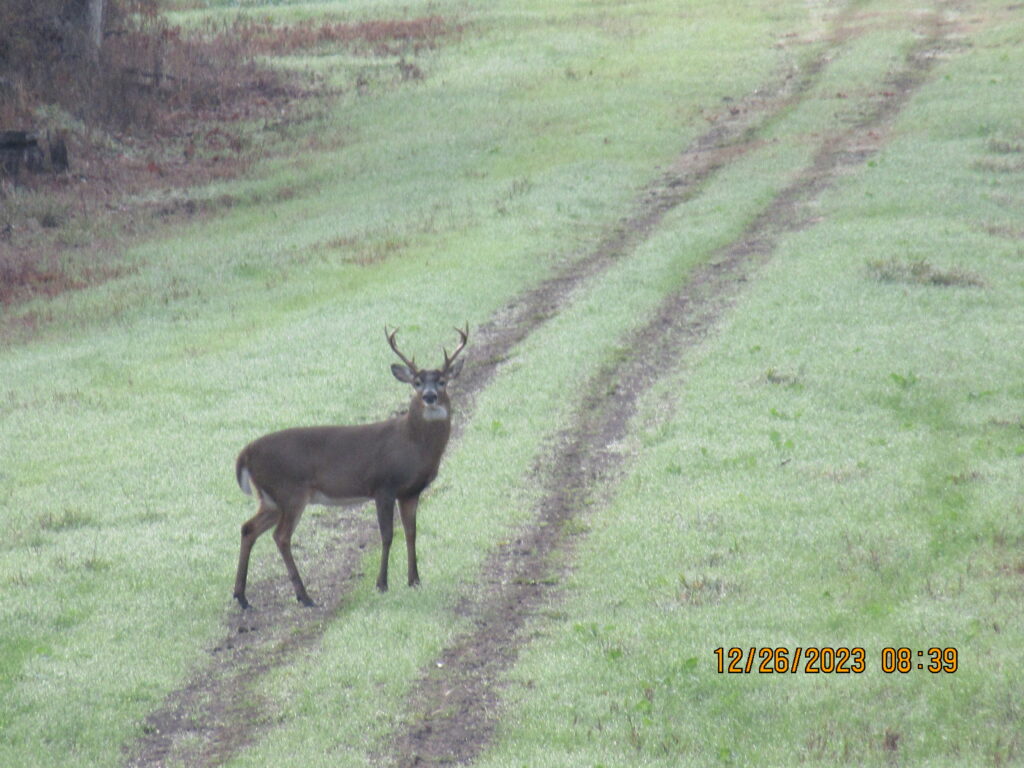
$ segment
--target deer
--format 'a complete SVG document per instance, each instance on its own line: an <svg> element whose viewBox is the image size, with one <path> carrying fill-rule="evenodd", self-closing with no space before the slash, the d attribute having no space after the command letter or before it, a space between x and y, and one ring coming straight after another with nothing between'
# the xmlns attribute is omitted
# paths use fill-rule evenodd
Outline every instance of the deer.
<svg viewBox="0 0 1024 768"><path fill-rule="evenodd" d="M394 524L394 509L397 502L405 534L408 559L408 586L420 585L416 553L416 515L420 496L436 477L451 431L451 405L446 386L460 374L465 359L458 359L468 340L468 324L464 330L456 329L461 341L450 356L445 348L441 369L421 369L400 351L395 340L398 329L386 334L389 345L402 362L390 366L395 379L414 388L407 412L384 421L360 425L296 427L266 434L245 446L236 460L236 478L241 491L258 499L258 513L242 525L240 552L233 596L244 610L250 607L245 595L250 554L255 541L264 533L276 525L273 536L300 604L313 607L291 552L291 538L307 504L338 506L373 500L382 544L380 569L375 585L380 592L388 591L388 564Z"/></svg>

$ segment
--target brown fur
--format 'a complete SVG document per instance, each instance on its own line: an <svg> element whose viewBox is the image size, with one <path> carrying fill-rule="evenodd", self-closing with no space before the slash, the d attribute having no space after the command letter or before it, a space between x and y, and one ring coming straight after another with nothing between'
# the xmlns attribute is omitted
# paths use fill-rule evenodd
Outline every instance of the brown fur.
<svg viewBox="0 0 1024 768"><path fill-rule="evenodd" d="M376 587L383 592L388 588L388 561L393 532L394 507L397 500L407 541L409 586L419 585L415 546L415 522L419 496L435 478L450 435L451 407L445 385L461 371L462 361L454 362L466 341L468 331L460 331L461 344L440 370L420 370L397 351L392 333L388 341L406 364L392 366L395 377L412 385L415 391L406 414L386 421L354 426L320 426L293 428L267 434L244 447L236 461L236 477L241 488L259 498L258 513L242 526L240 553L234 595L244 609L249 606L245 596L249 558L256 539L271 528L299 602L313 606L291 555L291 537L305 507L310 503L336 505L370 498L375 502L382 541L382 559Z"/></svg>

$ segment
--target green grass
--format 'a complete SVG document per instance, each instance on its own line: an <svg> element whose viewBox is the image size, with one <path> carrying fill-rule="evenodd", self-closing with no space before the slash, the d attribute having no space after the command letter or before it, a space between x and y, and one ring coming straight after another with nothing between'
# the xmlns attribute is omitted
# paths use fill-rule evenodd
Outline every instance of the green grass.
<svg viewBox="0 0 1024 768"><path fill-rule="evenodd" d="M893 142L819 201L817 225L787 238L716 334L646 396L628 442L627 476L575 529L586 533L564 601L539 615L506 689L508 708L484 765L761 764L1003 764L1020 759L1019 664L1024 377L1019 352L1024 288L1017 224L1024 181L1012 168L1021 145L1019 24L1004 20L943 64L893 128ZM309 151L265 163L254 178L191 193L235 204L133 250L134 274L89 291L4 312L44 312L54 319L33 343L0 350L0 509L8 534L0 548L0 764L115 765L145 718L223 635L241 523L252 511L231 477L235 452L253 436L284 425L372 420L400 405L406 394L391 386L382 323L403 326L403 349L433 360L456 322L476 325L562 260L583 252L627 213L637 191L708 125L706 118L818 49L785 35L818 39L823 19L804 5L630 4L273 4L281 19L326 12L363 18L438 12L465 26L459 38L417 60L427 79L403 84L382 73L366 93L347 92L314 129L319 140ZM530 470L571 416L575 393L692 267L738 234L812 157L814 135L846 126L913 39L904 23L879 27L840 51L806 99L767 126L762 145L715 177L695 200L672 212L638 250L577 292L561 313L514 350L451 451L420 516L422 589L373 592L374 562L318 646L254 683L254 694L271 702L275 727L231 765L364 765L400 719L409 686L462 625L451 609L472 586L488 549L529 518L538 492ZM717 675L715 647L864 646L869 669L862 675ZM958 647L961 669L953 675L883 675L881 647ZM267 540L255 550L252 576L285 579L277 553ZM320 58L317 68L344 84L370 63ZM323 549L308 523L295 536L300 567ZM933 280L932 275L970 275L970 282Z"/></svg>
<svg viewBox="0 0 1024 768"><path fill-rule="evenodd" d="M638 424L636 467L609 508L595 514L560 616L536 622L537 635L512 674L510 711L502 718L501 740L482 765L766 765L825 764L1000 765L1019 761L1021 714L1014 701L1023 676L1017 650L1020 627L1021 458L1022 364L1017 341L1024 318L1019 243L982 232L986 223L1006 216L1004 199L1021 200L1021 179L979 174L974 159L992 151L984 136L996 130L1020 136L1021 123L1008 104L1020 81L999 79L1006 91L991 88L991 68L1020 52L1003 46L981 47L941 68L895 127L901 138L823 201L823 223L788 238L700 362L656 387ZM862 675L718 675L714 649L736 647L865 647L867 670ZM957 647L960 669L954 674L881 672L882 647ZM983 275L985 287L956 280L894 280L865 268L864 254L903 259L908 252L958 274ZM980 91L986 95L950 119L947 107Z"/></svg>
<svg viewBox="0 0 1024 768"><path fill-rule="evenodd" d="M621 214L638 186L704 126L679 118L758 84L756 69L776 67L780 55L752 45L770 27L764 18L740 25L724 54L736 62L713 91L692 88L722 64L693 53L692 31L660 23L664 9L653 3L647 16L619 18L634 29L625 47L613 14L586 28L580 40L574 31L584 8L493 10L470 17L462 6L443 7L474 30L453 46L424 58L428 80L402 89L382 84L364 95L348 94L318 129L334 148L268 163L253 180L196 191L196 196L236 201L221 216L182 227L131 252L136 273L92 290L5 311L52 317L34 343L4 350L0 487L9 536L0 554L4 708L0 761L12 764L111 764L142 721L221 633L236 555L238 526L252 511L232 481L232 461L241 444L264 431L293 424L380 418L406 396L386 386L389 355L380 331L383 322L402 325L409 350L425 360L464 318L475 325L559 260L585 246ZM385 601L360 592L358 605L386 627L359 633L350 658L325 661L365 669L373 637L418 637L399 675L386 670L392 713L414 667L435 652L449 627L440 608L470 575L491 540L529 511L508 502L553 424L498 402L480 423L502 422L511 434L508 447L493 443L490 430L477 437L497 456L516 456L494 494L463 508L442 483L423 513L424 578L440 585ZM568 406L558 386L537 394L535 382L520 378L510 404L544 398L543 414ZM458 452L444 474L467 484L497 463ZM253 574L281 576L275 552L259 547ZM347 634L363 626L354 609L336 629ZM722 10L710 6L698 10L720 25ZM431 519L449 505L464 518ZM359 264L363 253L385 253L385 259ZM557 366L556 345L548 346L546 367ZM569 67L587 71L585 83L566 74ZM600 354L597 335L580 352ZM346 733L359 733L354 712Z"/></svg>

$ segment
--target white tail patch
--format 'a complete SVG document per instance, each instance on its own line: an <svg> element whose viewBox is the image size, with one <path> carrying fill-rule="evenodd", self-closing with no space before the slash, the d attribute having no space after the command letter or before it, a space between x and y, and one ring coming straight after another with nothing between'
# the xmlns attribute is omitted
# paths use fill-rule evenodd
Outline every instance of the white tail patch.
<svg viewBox="0 0 1024 768"><path fill-rule="evenodd" d="M253 486L251 480L251 475L247 467L243 467L239 476L239 484L242 491L248 495L253 495Z"/></svg>
<svg viewBox="0 0 1024 768"><path fill-rule="evenodd" d="M271 510L277 510L279 507L272 497L264 491L253 481L250 473L247 467L243 467L239 475L239 484L243 492L256 497L261 502L263 506Z"/></svg>

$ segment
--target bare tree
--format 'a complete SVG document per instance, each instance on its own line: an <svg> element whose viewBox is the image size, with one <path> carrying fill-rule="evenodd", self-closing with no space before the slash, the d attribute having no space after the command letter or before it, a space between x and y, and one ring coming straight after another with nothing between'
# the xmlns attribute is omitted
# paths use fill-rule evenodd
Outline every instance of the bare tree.
<svg viewBox="0 0 1024 768"><path fill-rule="evenodd" d="M86 26L87 48L93 61L97 61L103 44L105 5L105 0L87 0Z"/></svg>

